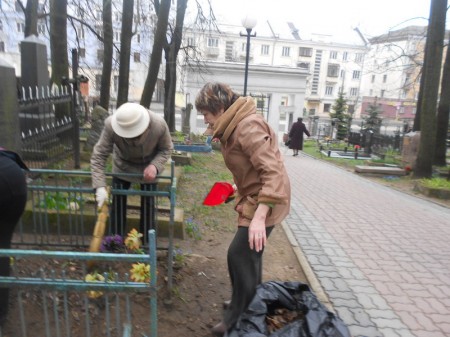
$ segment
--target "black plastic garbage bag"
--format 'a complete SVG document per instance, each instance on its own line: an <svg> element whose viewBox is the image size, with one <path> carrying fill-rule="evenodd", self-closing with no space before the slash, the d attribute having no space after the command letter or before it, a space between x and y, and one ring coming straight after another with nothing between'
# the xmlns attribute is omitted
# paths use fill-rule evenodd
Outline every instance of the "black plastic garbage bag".
<svg viewBox="0 0 450 337"><path fill-rule="evenodd" d="M237 323L234 328L227 333L224 337L351 337L349 330L344 323L324 306L316 297L310 289L308 285L298 282L275 282L274 281L264 283L258 286L255 296L244 313L239 318ZM303 313L303 318L290 323L269 335L269 333L266 323L266 315L273 313L277 309L285 309L293 311L299 311Z"/></svg>

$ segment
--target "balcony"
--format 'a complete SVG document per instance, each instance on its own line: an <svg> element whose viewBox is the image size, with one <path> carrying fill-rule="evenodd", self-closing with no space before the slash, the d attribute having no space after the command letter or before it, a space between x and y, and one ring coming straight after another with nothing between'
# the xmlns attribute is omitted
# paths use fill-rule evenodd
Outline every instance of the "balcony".
<svg viewBox="0 0 450 337"><path fill-rule="evenodd" d="M210 57L218 57L220 52L218 47L208 47L206 50L206 55Z"/></svg>

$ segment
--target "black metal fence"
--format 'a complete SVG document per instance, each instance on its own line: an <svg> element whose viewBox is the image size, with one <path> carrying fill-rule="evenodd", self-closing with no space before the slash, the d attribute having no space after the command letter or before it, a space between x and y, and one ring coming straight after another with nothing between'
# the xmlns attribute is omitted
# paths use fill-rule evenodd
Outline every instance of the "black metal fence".
<svg viewBox="0 0 450 337"><path fill-rule="evenodd" d="M349 132L348 144L354 145L358 145L367 153L375 153L379 154L386 149L390 149L398 151L402 151L403 138L403 134L399 133L392 135L386 135L376 134L371 131L365 131L361 133L353 132Z"/></svg>

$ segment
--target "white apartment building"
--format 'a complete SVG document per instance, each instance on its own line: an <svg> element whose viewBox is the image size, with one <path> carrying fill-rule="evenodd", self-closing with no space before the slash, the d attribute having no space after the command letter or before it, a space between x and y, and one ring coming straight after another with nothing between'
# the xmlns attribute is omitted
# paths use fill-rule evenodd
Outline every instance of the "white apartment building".
<svg viewBox="0 0 450 337"><path fill-rule="evenodd" d="M68 14L78 19L76 20L69 20L67 25L69 64L71 64L70 55L70 49L77 49L79 56L79 73L89 78L89 86L83 86L83 94L89 97L92 102L98 101L102 68L103 44L96 35L102 36L102 0L87 0L84 7L78 7L68 2ZM134 35L132 40L131 49L129 84L129 100L139 102L148 71L151 49L153 42L153 28L156 22L151 0L140 0L139 8L135 7L135 19L133 27ZM15 67L17 76L21 75L20 43L24 38L25 18L22 9L15 0L0 0L0 57ZM121 21L122 15L122 1L113 0L112 12L114 48L113 67L111 82L111 109L114 109L118 90ZM46 15L43 19L39 19L38 26L39 39L47 45L47 54L50 62L49 33L49 19ZM160 82L155 94L154 100L159 101L162 96L162 86ZM48 2L39 4L39 13L48 13ZM163 66L159 74L165 73Z"/></svg>
<svg viewBox="0 0 450 337"><path fill-rule="evenodd" d="M367 55L362 80L362 116L370 104L375 104L379 106L381 118L409 123L414 119L419 89L421 69L423 64L427 27L417 26L410 26L370 39L370 50Z"/></svg>
<svg viewBox="0 0 450 337"><path fill-rule="evenodd" d="M368 49L362 39L354 32L358 43L341 43L333 42L331 36L321 35L314 35L308 39L302 39L299 32L291 21L276 25L267 21L256 26L252 33L257 33L250 40L248 87L247 94L261 95L266 94L254 90L261 84L252 82L252 68L263 66L276 69L299 69L302 74L306 74L306 79L303 102L299 116L308 117L316 116L328 118L333 104L341 90L345 93L349 106L349 111L359 115L361 103L361 82L364 69L364 59ZM244 66L246 54L246 42L245 29L241 26L225 24L219 24L219 31L202 31L191 29L186 29L184 35L184 45L196 48L191 51L191 57L197 57L207 62L229 64L240 64L242 68L241 80L244 81ZM284 95L282 99L281 105L288 106L292 104L289 95ZM257 81L261 81L260 75Z"/></svg>

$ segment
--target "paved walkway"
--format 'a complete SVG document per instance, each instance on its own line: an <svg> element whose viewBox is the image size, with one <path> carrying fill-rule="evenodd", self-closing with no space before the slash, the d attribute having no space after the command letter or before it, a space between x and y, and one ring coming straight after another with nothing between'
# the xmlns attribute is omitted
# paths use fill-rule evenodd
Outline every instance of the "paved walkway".
<svg viewBox="0 0 450 337"><path fill-rule="evenodd" d="M450 336L450 209L385 187L322 161L303 155L294 158L289 150L284 157L292 186L292 210L284 225L289 228L291 236L300 249L315 277L337 313L348 326L353 336L382 337L437 337Z"/></svg>

